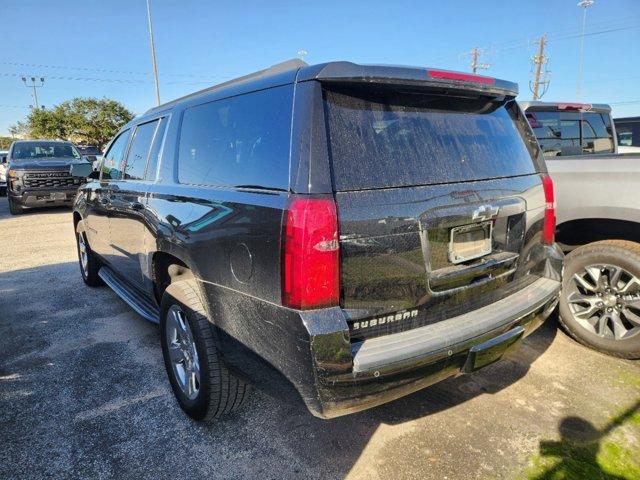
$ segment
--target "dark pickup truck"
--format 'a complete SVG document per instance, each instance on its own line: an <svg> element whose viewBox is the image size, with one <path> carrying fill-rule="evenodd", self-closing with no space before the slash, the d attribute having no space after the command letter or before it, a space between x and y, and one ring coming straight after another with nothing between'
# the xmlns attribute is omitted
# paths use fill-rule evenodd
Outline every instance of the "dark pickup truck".
<svg viewBox="0 0 640 480"><path fill-rule="evenodd" d="M458 374L469 373L495 361L543 322L556 305L561 284L562 254L554 242L555 210L553 187L536 139L515 100L517 85L492 78L433 69L359 65L343 61L311 66L300 62L288 62L154 108L125 126L107 148L102 166L78 192L73 215L82 278L90 287L105 283L144 317L159 324L165 367L179 405L194 419L212 419L236 409L244 400L248 382L275 395L301 398L315 416L329 418L372 407Z"/></svg>
<svg viewBox="0 0 640 480"><path fill-rule="evenodd" d="M77 190L85 178L72 176L70 170L73 165L87 164L87 160L80 154L72 143L60 141L39 140L13 141L7 156L6 176L8 201L11 214L16 215L23 213L24 209L48 206L61 205L71 206Z"/></svg>

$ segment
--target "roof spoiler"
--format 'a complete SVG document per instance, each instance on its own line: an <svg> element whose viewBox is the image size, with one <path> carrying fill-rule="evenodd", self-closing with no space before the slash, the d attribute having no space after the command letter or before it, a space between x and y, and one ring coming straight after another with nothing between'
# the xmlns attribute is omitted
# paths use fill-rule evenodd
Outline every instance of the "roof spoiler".
<svg viewBox="0 0 640 480"><path fill-rule="evenodd" d="M490 77L444 70L397 66L360 65L349 62L333 62L300 69L297 81L318 80L324 82L349 83L362 83L396 85L400 86L448 88L458 90L471 90L496 95L516 96L518 92L518 84Z"/></svg>

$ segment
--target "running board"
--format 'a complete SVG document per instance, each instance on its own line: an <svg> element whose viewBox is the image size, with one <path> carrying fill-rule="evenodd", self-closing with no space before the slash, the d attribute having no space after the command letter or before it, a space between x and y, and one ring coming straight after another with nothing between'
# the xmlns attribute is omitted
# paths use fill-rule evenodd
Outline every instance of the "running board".
<svg viewBox="0 0 640 480"><path fill-rule="evenodd" d="M123 300L140 315L148 321L159 324L159 312L158 307L132 288L123 283L108 267L104 266L99 269L98 276Z"/></svg>

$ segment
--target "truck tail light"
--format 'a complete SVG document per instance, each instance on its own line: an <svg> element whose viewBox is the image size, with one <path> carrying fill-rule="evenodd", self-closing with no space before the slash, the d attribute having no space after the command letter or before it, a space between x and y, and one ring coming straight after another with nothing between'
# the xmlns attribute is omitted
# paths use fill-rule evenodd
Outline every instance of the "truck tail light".
<svg viewBox="0 0 640 480"><path fill-rule="evenodd" d="M542 234L541 239L542 243L549 245L553 243L555 239L556 215L556 206L553 182L550 176L546 175L542 175L542 181L545 199L545 208Z"/></svg>
<svg viewBox="0 0 640 480"><path fill-rule="evenodd" d="M313 198L293 197L285 213L283 232L282 259L282 305L297 309L311 309L339 305L339 245L337 211L333 198Z"/></svg>

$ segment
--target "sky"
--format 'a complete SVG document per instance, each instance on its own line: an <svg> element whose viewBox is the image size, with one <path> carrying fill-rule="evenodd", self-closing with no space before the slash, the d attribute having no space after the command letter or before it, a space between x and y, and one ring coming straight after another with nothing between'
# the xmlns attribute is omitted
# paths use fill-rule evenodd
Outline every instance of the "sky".
<svg viewBox="0 0 640 480"><path fill-rule="evenodd" d="M277 1L151 0L161 98L163 102L298 56L300 50L306 51L305 61L311 64L337 60L370 63L405 65L469 71L469 51L476 46L482 49L481 62L490 64L483 74L518 82L521 100L531 99L529 85L537 39L547 33L550 80L544 101L575 101L583 11L574 0L463 0L381 1L369 0ZM45 77L44 86L38 89L38 102L48 108L77 96L115 98L138 115L155 105L155 98L145 0L0 0L1 37L0 44L0 135L5 135L9 126L27 115L33 100L20 77ZM615 116L640 116L640 54L635 50L640 43L640 0L597 0L587 11L584 44L584 69L581 100L590 103L611 103Z"/></svg>

